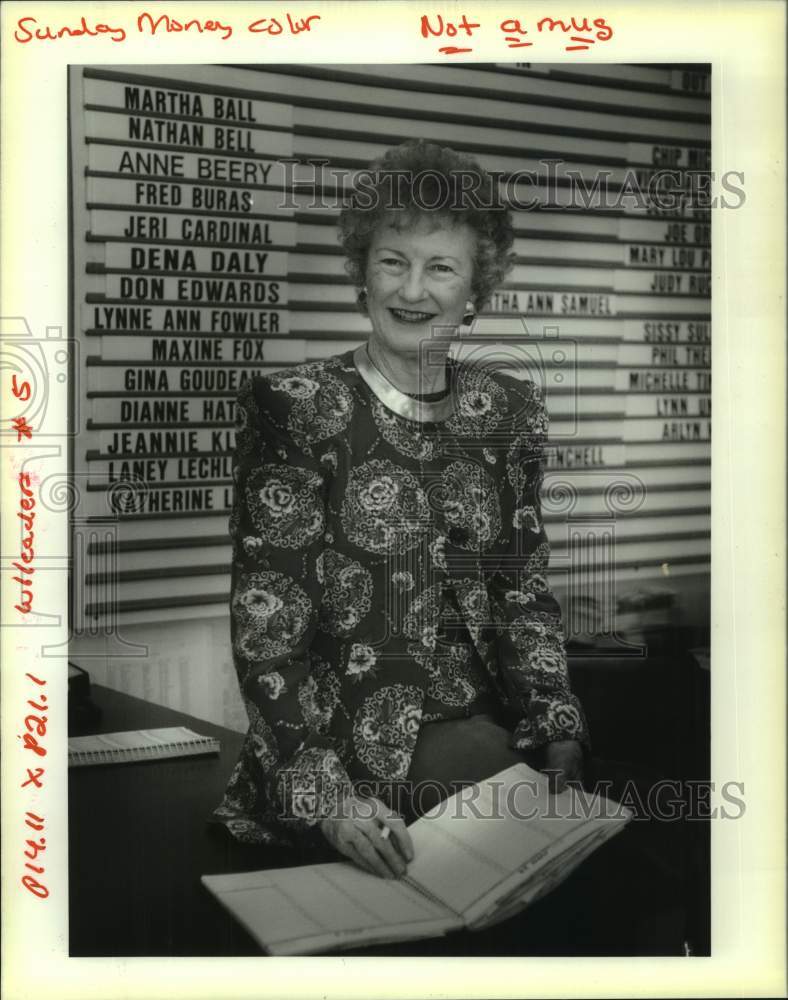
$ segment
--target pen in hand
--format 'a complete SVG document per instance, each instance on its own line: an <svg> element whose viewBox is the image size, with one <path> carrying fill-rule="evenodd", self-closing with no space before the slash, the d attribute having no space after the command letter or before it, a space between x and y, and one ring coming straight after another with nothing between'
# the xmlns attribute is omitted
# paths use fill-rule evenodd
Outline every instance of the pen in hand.
<svg viewBox="0 0 788 1000"><path fill-rule="evenodd" d="M320 825L321 831L332 846L360 867L384 878L397 878L407 874L407 863L413 859L413 846L404 821L400 816L381 801L372 797L361 798L351 794L342 800L339 815L324 818Z"/></svg>

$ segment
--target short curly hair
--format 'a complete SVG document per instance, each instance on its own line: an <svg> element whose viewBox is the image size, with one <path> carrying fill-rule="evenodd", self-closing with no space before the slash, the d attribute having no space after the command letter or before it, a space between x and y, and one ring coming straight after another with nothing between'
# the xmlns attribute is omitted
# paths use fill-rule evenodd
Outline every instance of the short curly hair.
<svg viewBox="0 0 788 1000"><path fill-rule="evenodd" d="M380 225L390 225L399 230L409 228L425 217L438 224L467 224L475 236L475 243L471 295L475 308L481 311L514 263L513 245L514 235L510 210L501 200L495 180L474 158L420 139L407 141L390 149L357 177L355 190L341 212L339 219L339 238L347 258L345 268L356 287L358 308L366 315L366 305L362 290L365 283L369 249L375 232Z"/></svg>

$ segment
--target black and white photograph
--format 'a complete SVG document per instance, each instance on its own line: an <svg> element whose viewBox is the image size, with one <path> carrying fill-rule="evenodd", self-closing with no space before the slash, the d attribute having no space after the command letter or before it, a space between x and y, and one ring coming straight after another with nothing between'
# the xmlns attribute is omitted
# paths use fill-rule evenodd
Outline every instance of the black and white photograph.
<svg viewBox="0 0 788 1000"><path fill-rule="evenodd" d="M508 65L73 67L70 77L73 321L79 352L73 470L80 500L73 517L72 737L70 747L70 951L72 955L386 954L391 955L708 955L710 951L708 802L711 365L710 65Z"/></svg>
<svg viewBox="0 0 788 1000"><path fill-rule="evenodd" d="M775 3L619 4L597 7L340 3L52 4L13 0L2 8L0 380L2 479L2 997L112 1000L236 997L785 996L785 232L784 9Z"/></svg>

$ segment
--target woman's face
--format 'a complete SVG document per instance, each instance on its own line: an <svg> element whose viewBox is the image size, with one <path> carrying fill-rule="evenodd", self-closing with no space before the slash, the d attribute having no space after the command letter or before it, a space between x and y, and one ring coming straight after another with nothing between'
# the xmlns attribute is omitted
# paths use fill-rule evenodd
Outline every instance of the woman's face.
<svg viewBox="0 0 788 1000"><path fill-rule="evenodd" d="M389 226L382 226L375 232L369 251L366 280L368 313L373 327L373 335L384 349L399 354L419 354L419 343L432 336L434 327L456 327L462 323L471 289L475 240L472 230L465 224L452 226L445 223L436 228L431 220L423 218L412 227L399 231Z"/></svg>

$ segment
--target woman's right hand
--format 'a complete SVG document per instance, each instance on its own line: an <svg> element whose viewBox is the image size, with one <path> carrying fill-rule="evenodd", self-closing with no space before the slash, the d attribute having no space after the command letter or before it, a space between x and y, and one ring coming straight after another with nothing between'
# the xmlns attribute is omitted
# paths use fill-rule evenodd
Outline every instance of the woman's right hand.
<svg viewBox="0 0 788 1000"><path fill-rule="evenodd" d="M340 816L324 818L320 824L321 831L329 843L337 850L363 869L384 878L399 878L406 874L407 864L414 856L412 841L402 818L377 798L348 795L342 800Z"/></svg>

